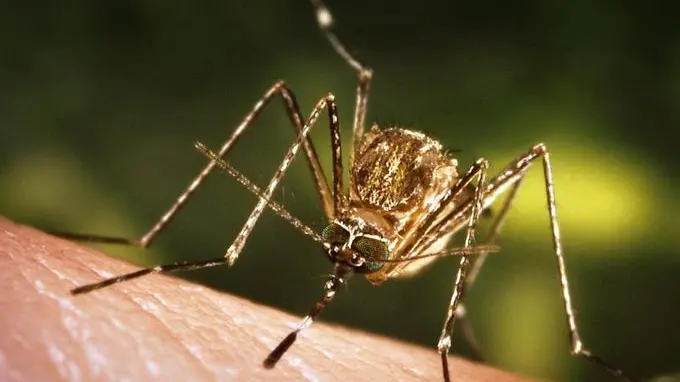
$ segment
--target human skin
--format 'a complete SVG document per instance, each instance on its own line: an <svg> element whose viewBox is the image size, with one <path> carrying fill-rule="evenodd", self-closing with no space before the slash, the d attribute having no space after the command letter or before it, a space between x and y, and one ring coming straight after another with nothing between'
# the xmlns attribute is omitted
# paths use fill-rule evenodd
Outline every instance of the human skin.
<svg viewBox="0 0 680 382"><path fill-rule="evenodd" d="M320 322L307 329L274 369L265 370L260 362L298 322L300 318L180 279L159 275L153 275L80 296L71 296L68 291L73 287L137 269L132 266L91 249L0 218L0 381L7 381L259 381L305 380L316 381L388 381L442 381L440 358L435 350L404 343L395 340ZM449 357L453 381L527 381L522 377L455 357Z"/></svg>

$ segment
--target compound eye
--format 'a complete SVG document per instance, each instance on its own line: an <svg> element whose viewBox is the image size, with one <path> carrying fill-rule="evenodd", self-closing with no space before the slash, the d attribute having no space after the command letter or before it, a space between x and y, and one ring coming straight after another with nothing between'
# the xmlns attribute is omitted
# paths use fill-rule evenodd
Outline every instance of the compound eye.
<svg viewBox="0 0 680 382"><path fill-rule="evenodd" d="M369 237L359 236L353 242L352 247L365 261L363 265L356 270L362 273L372 273L381 269L384 265L384 261L381 261L387 259L389 255L389 250L388 246L384 241Z"/></svg>
<svg viewBox="0 0 680 382"><path fill-rule="evenodd" d="M348 241L350 237L350 233L344 228L338 224L332 223L324 228L321 235L324 242L331 244L333 246L337 246L341 247Z"/></svg>

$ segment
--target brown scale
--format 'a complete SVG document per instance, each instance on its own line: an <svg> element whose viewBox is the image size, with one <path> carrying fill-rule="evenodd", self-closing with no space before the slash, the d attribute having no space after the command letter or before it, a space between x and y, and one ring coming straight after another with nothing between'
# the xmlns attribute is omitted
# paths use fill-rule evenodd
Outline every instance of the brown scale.
<svg viewBox="0 0 680 382"><path fill-rule="evenodd" d="M352 178L354 190L363 206L386 212L403 212L421 204L424 198L424 191L431 187L435 170L441 166L448 165L450 161L441 151L442 147L439 143L423 134L399 128L380 130L375 124L358 149L352 172Z"/></svg>

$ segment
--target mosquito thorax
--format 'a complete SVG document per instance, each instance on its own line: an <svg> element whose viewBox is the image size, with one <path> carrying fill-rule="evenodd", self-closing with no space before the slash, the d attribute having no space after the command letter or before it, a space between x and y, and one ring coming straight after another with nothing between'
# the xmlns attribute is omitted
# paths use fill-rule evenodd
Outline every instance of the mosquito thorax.
<svg viewBox="0 0 680 382"><path fill-rule="evenodd" d="M355 219L346 221L334 221L324 228L321 235L324 241L324 246L331 260L336 263L342 263L348 265L357 273L367 274L379 271L384 265L384 260L389 258L389 248L388 241L374 229Z"/></svg>
<svg viewBox="0 0 680 382"><path fill-rule="evenodd" d="M387 213L403 213L422 206L430 192L439 192L436 188L440 184L447 186L458 176L456 169L457 164L455 160L446 155L440 143L422 133L402 128L381 129L374 124L370 131L364 135L361 144L357 148L351 173L353 194L364 207Z"/></svg>

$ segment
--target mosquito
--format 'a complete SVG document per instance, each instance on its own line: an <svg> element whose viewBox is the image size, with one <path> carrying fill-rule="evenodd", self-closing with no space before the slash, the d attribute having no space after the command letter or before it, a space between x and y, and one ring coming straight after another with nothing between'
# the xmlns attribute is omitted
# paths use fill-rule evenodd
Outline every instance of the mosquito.
<svg viewBox="0 0 680 382"><path fill-rule="evenodd" d="M474 282L489 253L499 250L494 244L517 192L530 166L538 160L542 163L549 221L572 353L593 363L621 380L632 381L622 371L585 348L578 329L570 293L558 223L552 170L549 151L541 142L512 161L494 177L487 179L489 161L479 158L463 173L459 171L457 160L449 155L438 141L420 132L396 126L384 128L374 124L367 132L365 126L367 104L373 71L353 56L335 33L333 15L320 0L311 0L319 29L335 51L358 75L349 160L349 187L344 186L340 123L334 96L330 93L319 100L305 120L292 91L282 80L271 86L216 152L198 141L194 146L210 160L178 198L150 229L140 239L56 232L59 236L81 241L149 247L212 171L220 169L230 175L258 197L258 202L224 256L214 259L182 262L143 269L73 289L74 296L147 275L235 264L264 209L269 208L305 235L318 242L333 265L333 272L323 285L323 293L312 309L263 361L264 368L273 368L296 340L299 333L309 327L352 275L361 273L375 286L387 280L412 274L439 257L450 255L461 256L437 349L440 354L444 381L451 381L447 356L451 347L454 322L460 320L470 343L476 348L461 300ZM251 127L262 109L276 97L280 97L297 136L266 188L261 189L224 159L247 128ZM272 196L301 147L328 223L320 234L292 215L280 204L272 200ZM328 181L309 133L324 111L328 114L332 162L332 189ZM475 236L478 219L500 196L508 193L490 228L486 245L476 245ZM465 230L464 247L449 248L451 237Z"/></svg>

